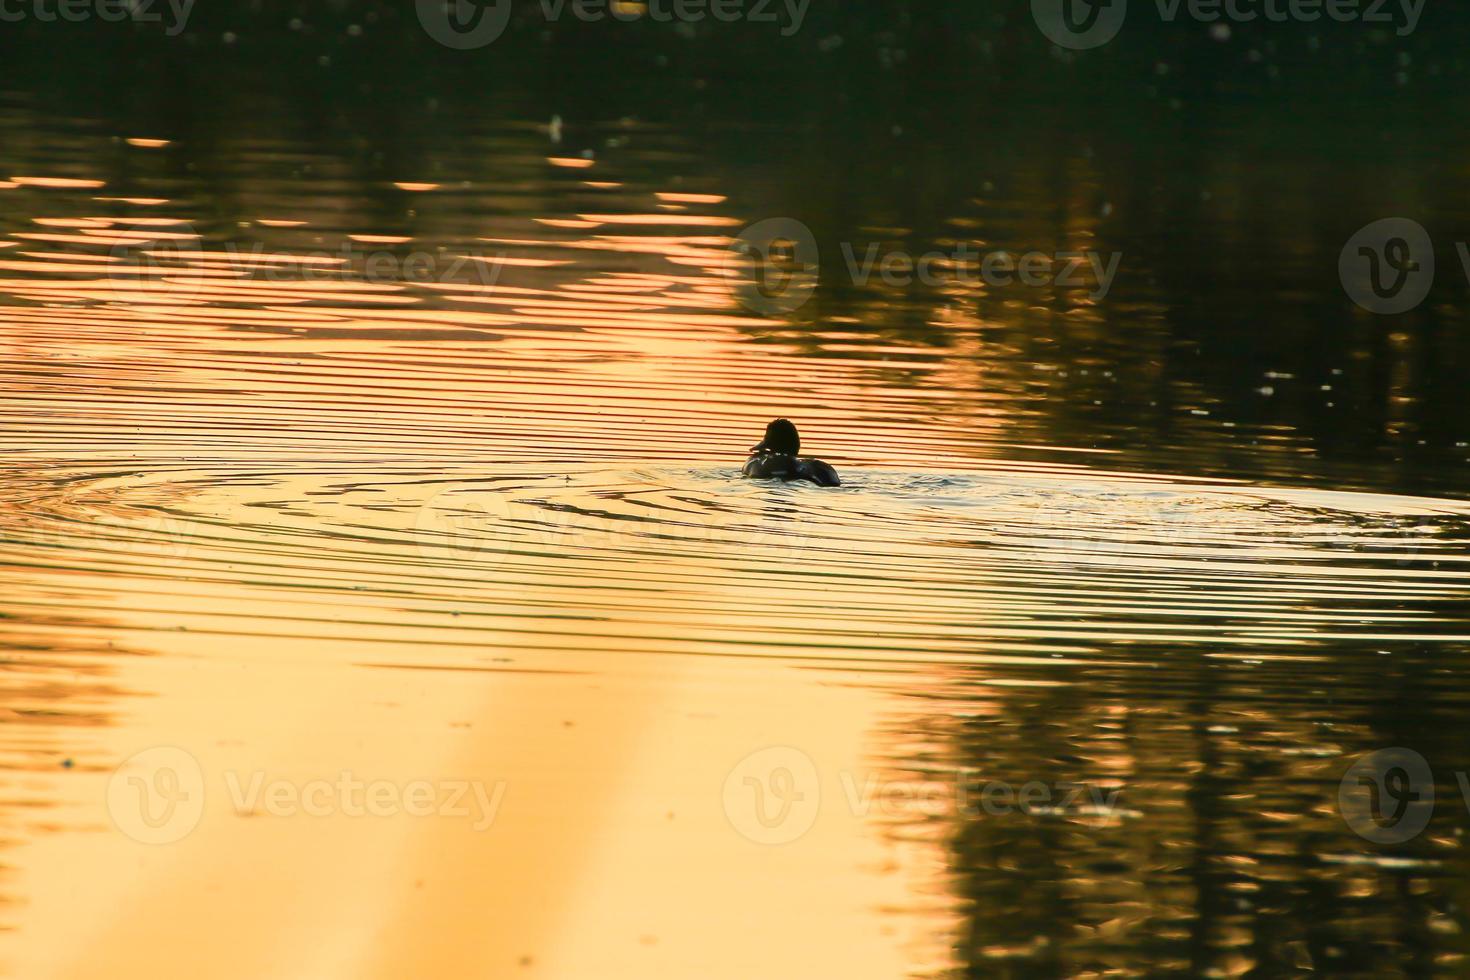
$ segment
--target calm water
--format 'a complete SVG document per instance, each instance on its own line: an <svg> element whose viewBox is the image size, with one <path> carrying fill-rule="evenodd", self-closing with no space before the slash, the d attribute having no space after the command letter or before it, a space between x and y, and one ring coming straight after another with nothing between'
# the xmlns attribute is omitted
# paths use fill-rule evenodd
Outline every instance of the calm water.
<svg viewBox="0 0 1470 980"><path fill-rule="evenodd" d="M1418 313L1377 319L1351 305L1336 278L1341 243L1369 219L1429 209L1448 244L1467 210L1447 138L1403 117L1371 126L1329 109L1308 129L1271 98L1137 84L1135 114L1007 78L1011 109L980 127L864 90L794 108L770 90L746 104L704 91L722 76L675 64L675 84L611 78L599 102L578 72L473 88L414 78L400 91L363 67L311 83L316 59L274 74L205 38L190 63L224 58L218 76L129 61L139 86L85 98L66 83L0 92L0 344L0 635L5 641L0 959L13 977L1277 975L1300 970L1453 975L1465 970L1464 715L1470 704L1470 493L1463 281L1446 274ZM854 283L839 250L951 251L961 241L989 250L1095 250L1121 258L1110 290ZM1431 764L1438 803L1425 831L1403 842L1369 841L1342 812L1339 787L1357 757L1410 746ZM811 226L824 257L812 301L789 314L741 306L733 235L772 215ZM777 414L799 420L806 446L843 473L840 491L739 481L744 450ZM933 99L936 81L903 74L892 90Z"/></svg>

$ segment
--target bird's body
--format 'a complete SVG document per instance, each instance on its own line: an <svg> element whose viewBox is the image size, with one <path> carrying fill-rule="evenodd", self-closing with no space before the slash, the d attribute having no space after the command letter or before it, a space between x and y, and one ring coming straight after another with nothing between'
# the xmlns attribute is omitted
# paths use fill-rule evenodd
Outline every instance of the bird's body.
<svg viewBox="0 0 1470 980"><path fill-rule="evenodd" d="M833 467L819 459L770 454L762 454L748 458L743 470L745 476L764 479L779 479L784 481L805 480L821 486L840 486L840 481Z"/></svg>
<svg viewBox="0 0 1470 980"><path fill-rule="evenodd" d="M808 481L823 487L840 487L841 482L834 468L820 459L799 456L800 441L795 425L786 419L776 419L767 426L765 439L750 450L752 454L744 465L743 472L747 477L788 481Z"/></svg>

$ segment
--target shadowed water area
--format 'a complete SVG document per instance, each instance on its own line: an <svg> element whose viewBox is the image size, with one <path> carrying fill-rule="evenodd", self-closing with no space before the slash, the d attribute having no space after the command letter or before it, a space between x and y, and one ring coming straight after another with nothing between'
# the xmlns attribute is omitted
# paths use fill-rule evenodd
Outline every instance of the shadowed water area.
<svg viewBox="0 0 1470 980"><path fill-rule="evenodd" d="M1470 365L1456 240L1469 236L1463 131L1431 127L1465 82L1459 55L1342 31L1222 44L1158 29L1089 59L1050 51L1018 4L993 17L877 16L814 13L778 67L702 35L637 34L614 56L605 31L514 23L493 64L444 51L384 7L325 14L302 30L240 15L119 51L94 27L65 73L30 48L0 91L0 638L5 648L0 736L0 962L10 976L924 977L1463 973L1470 624ZM847 255L953 253L957 248L1117 255L1108 288L858 280ZM1413 313L1374 317L1342 291L1337 254L1357 227L1392 214L1424 220L1440 249L1434 291ZM1340 785L1356 757L1408 745L1431 764L1437 804L1425 831L1401 843L1367 840L1340 809ZM792 311L741 301L758 270L731 245L746 225L780 215L804 222L821 248L810 301ZM805 449L838 467L841 489L740 480L744 452L777 415L798 420ZM435 786L435 813L334 795L343 779ZM325 784L316 805L273 803L261 786ZM128 761L157 746L171 753L167 780Z"/></svg>

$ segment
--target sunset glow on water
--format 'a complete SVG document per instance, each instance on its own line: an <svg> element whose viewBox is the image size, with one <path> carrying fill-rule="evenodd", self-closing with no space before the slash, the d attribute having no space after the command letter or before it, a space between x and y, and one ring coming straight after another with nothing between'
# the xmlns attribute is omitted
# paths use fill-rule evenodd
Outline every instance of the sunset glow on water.
<svg viewBox="0 0 1470 980"><path fill-rule="evenodd" d="M1188 177L1189 199L1214 251L1176 249L1152 196L1178 188L1119 162L1126 143L1056 134L927 165L918 149L879 149L844 173L804 174L813 126L543 107L530 86L383 109L406 133L346 133L300 109L252 69L239 77L261 101L234 126L110 107L52 112L30 91L0 94L0 134L13 149L0 190L0 634L5 652L0 966L7 976L84 978L1265 976L1289 967L1454 972L1463 967L1463 741L1470 515L1458 418L1440 410L1464 347L1460 306L1431 300L1418 322L1385 329L1343 299L1334 251L1224 163ZM1353 823L1354 759L1408 745L1432 762L1440 807L1421 835L1385 844ZM742 479L746 451L778 416L799 422L803 450L837 467L841 488ZM820 245L820 270L784 238L769 269L750 229L797 213ZM1344 206L1349 180L1307 188L1294 158L1260 163L1325 213ZM1249 324L1268 301L1281 318L1248 345L1210 339ZM945 187L919 202L860 182L867 167L904 173L879 187ZM1234 117L1206 129L1218 164L1242 134ZM862 113L821 136L865 140ZM1258 261L1286 284L1231 278ZM1264 224L1276 231L1269 249L1238 244ZM1192 137L1168 135L1159 152L1189 153ZM1058 278L1073 254L1084 287Z"/></svg>

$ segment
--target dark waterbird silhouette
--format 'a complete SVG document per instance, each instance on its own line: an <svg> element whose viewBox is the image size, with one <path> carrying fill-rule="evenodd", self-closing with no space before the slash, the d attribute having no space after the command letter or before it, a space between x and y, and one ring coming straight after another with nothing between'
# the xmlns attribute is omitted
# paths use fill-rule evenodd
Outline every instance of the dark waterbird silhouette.
<svg viewBox="0 0 1470 980"><path fill-rule="evenodd" d="M799 457L800 439L796 426L788 419L780 418L769 423L763 440L751 449L752 454L744 465L743 474L748 477L792 481L805 480L824 487L840 486L841 482L834 468L821 460L808 457Z"/></svg>

